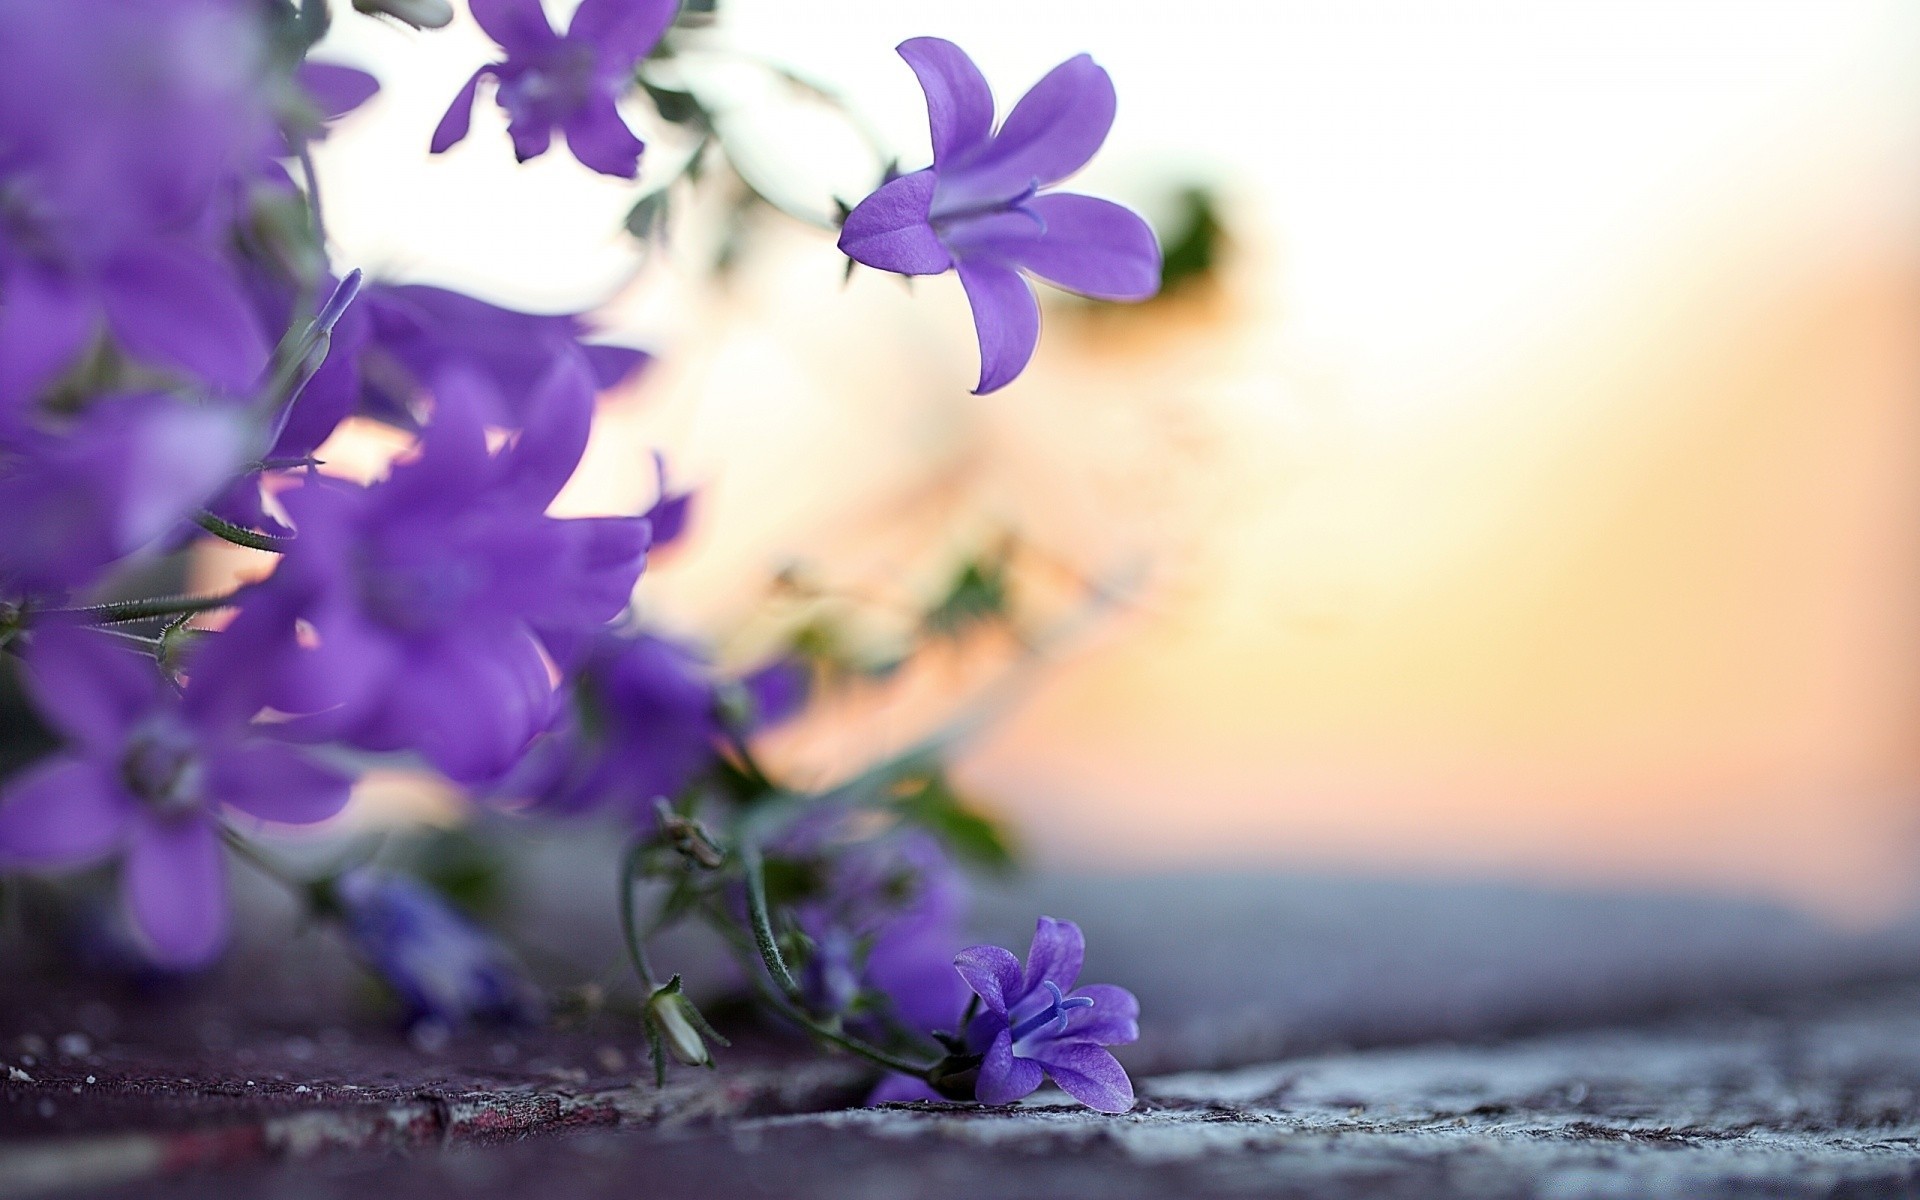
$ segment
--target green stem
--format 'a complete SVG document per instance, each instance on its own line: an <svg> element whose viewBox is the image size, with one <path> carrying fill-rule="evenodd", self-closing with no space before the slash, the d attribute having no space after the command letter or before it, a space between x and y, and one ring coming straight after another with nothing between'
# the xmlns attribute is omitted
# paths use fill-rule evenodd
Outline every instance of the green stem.
<svg viewBox="0 0 1920 1200"><path fill-rule="evenodd" d="M891 1071L923 1079L927 1079L933 1064L917 1064L898 1057L843 1032L824 1025L770 989L762 982L760 987L763 997L775 1010L806 1029L815 1036Z"/></svg>
<svg viewBox="0 0 1920 1200"><path fill-rule="evenodd" d="M646 849L645 841L636 841L629 849L623 861L621 873L620 913L624 939L633 968L649 995L659 987L645 952L644 941L639 932L636 919L634 893L641 858Z"/></svg>
<svg viewBox="0 0 1920 1200"><path fill-rule="evenodd" d="M274 553L282 553L291 539L261 533L227 521L210 512L203 511L194 518L196 524L205 531L221 539L246 548Z"/></svg>
<svg viewBox="0 0 1920 1200"><path fill-rule="evenodd" d="M747 842L739 851L744 870L750 918L757 951L771 977L786 997L795 1002L801 1001L802 992L784 960L773 932L765 891L764 866L758 848Z"/></svg>
<svg viewBox="0 0 1920 1200"><path fill-rule="evenodd" d="M120 624L162 617L201 613L229 606L234 602L237 591L206 596L166 596L80 607L41 610L51 614L85 615L102 624Z"/></svg>

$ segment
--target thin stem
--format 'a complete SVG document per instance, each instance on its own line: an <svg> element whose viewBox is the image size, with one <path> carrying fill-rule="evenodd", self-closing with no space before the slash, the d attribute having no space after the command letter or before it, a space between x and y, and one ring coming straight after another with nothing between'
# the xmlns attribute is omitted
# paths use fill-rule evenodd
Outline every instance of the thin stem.
<svg viewBox="0 0 1920 1200"><path fill-rule="evenodd" d="M739 849L745 876L750 917L757 950L770 976L788 998L796 1002L801 999L802 992L785 962L774 936L765 893L764 867L758 848L747 842Z"/></svg>
<svg viewBox="0 0 1920 1200"><path fill-rule="evenodd" d="M194 518L196 524L205 531L230 543L251 549L274 553L283 553L292 539L264 534L227 521L210 512L203 511Z"/></svg>
<svg viewBox="0 0 1920 1200"><path fill-rule="evenodd" d="M299 877L255 846L236 830L224 823L219 823L218 828L221 838L238 856L264 874L298 893L305 894L309 886L307 881Z"/></svg>
<svg viewBox="0 0 1920 1200"><path fill-rule="evenodd" d="M647 847L645 841L636 841L629 849L623 861L621 873L620 913L623 935L630 959L637 975L649 994L657 990L659 986L645 952L644 943L636 922L634 893L640 861Z"/></svg>
<svg viewBox="0 0 1920 1200"><path fill-rule="evenodd" d="M301 166L306 185L305 192L310 219L316 243L324 261L327 239L317 175L308 146L303 139L299 147L297 156Z"/></svg>
<svg viewBox="0 0 1920 1200"><path fill-rule="evenodd" d="M162 617L207 612L232 605L238 593L234 591L207 596L166 596L80 607L41 610L50 614L83 615L93 618L98 624L120 624Z"/></svg>
<svg viewBox="0 0 1920 1200"><path fill-rule="evenodd" d="M917 1064L891 1054L860 1039L821 1023L761 983L760 988L764 999L778 1012L805 1028L815 1036L891 1071L926 1080L932 1068L932 1064Z"/></svg>

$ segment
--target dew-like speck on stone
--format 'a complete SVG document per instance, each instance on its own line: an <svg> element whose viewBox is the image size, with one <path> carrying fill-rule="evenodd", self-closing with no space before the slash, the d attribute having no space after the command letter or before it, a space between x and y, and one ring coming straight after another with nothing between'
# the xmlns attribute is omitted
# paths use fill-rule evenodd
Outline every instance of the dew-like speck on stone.
<svg viewBox="0 0 1920 1200"><path fill-rule="evenodd" d="M91 1085L96 1083L97 1079L95 1075L90 1074L85 1077L85 1083Z"/></svg>
<svg viewBox="0 0 1920 1200"><path fill-rule="evenodd" d="M312 1089L306 1085L302 1084L297 1086L292 1090L297 1094L305 1094L310 1093Z"/></svg>
<svg viewBox="0 0 1920 1200"><path fill-rule="evenodd" d="M9 1082L30 1083L34 1080L26 1071L10 1066L7 1070L7 1077ZM23 1062L31 1063L31 1058L23 1058Z"/></svg>

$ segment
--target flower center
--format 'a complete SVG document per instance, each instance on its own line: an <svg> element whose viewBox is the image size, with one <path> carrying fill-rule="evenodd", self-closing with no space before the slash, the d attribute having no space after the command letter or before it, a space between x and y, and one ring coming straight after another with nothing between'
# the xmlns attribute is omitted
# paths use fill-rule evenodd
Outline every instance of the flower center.
<svg viewBox="0 0 1920 1200"><path fill-rule="evenodd" d="M187 816L200 810L204 769L194 745L182 731L162 727L135 735L120 763L123 781L134 795L163 817Z"/></svg>
<svg viewBox="0 0 1920 1200"><path fill-rule="evenodd" d="M1074 1010L1094 1007L1095 1001L1089 996L1064 997L1059 987L1051 981L1042 981L1050 996L1050 1000L1046 1007L1011 1027L1011 1038L1016 1043L1051 1026L1056 1033L1064 1031L1067 1026L1069 1013Z"/></svg>

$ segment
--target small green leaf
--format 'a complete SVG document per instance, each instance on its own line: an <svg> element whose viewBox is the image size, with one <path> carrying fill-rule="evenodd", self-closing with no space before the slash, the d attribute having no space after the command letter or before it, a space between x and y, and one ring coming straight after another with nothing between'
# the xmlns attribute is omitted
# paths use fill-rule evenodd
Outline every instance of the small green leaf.
<svg viewBox="0 0 1920 1200"><path fill-rule="evenodd" d="M627 214L624 224L628 233L642 241L655 241L665 238L670 208L670 189L663 188L641 198Z"/></svg>

